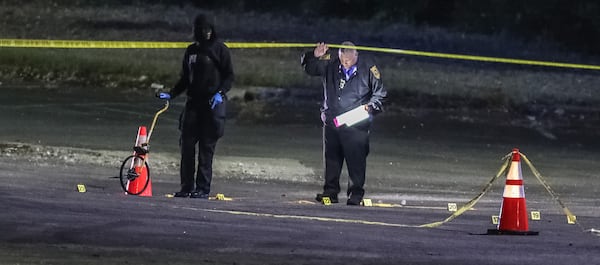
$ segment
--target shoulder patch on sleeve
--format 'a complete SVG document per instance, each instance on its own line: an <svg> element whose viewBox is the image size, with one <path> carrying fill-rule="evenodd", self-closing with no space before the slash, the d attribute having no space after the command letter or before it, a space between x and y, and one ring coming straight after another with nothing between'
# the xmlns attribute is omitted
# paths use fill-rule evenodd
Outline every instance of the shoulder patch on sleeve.
<svg viewBox="0 0 600 265"><path fill-rule="evenodd" d="M329 60L331 59L331 55L328 53L319 57L319 60Z"/></svg>
<svg viewBox="0 0 600 265"><path fill-rule="evenodd" d="M375 76L376 79L380 79L380 72L379 72L377 67L375 65L370 68L371 73Z"/></svg>

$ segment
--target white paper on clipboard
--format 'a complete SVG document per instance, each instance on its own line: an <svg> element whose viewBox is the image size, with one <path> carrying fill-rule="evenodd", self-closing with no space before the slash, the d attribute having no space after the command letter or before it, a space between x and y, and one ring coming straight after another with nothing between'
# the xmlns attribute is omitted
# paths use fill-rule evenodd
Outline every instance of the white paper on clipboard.
<svg viewBox="0 0 600 265"><path fill-rule="evenodd" d="M335 118L334 119L334 124L338 127L343 126L341 125L351 126L357 123L369 118L369 114L364 105L361 105L361 106L339 115Z"/></svg>

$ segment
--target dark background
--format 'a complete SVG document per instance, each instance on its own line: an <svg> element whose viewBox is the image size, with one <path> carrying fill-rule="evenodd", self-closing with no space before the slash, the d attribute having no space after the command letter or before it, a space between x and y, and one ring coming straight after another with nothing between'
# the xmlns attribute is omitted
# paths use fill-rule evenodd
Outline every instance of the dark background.
<svg viewBox="0 0 600 265"><path fill-rule="evenodd" d="M422 26L436 26L467 33L477 33L489 35L509 35L525 41L542 41L555 42L566 50L597 55L600 53L600 2L592 0L569 1L565 0L530 0L526 1L514 0L423 0L419 1L407 0L390 1L386 0L329 0L325 1L319 0L288 1L270 0L225 1L221 0L156 0L136 1L114 0L97 1L75 0L55 0L55 4L82 5L99 5L140 4L193 5L200 8L213 9L225 9L240 12L266 12L284 15L292 14L310 18L344 18L354 20L367 20L385 23L399 22Z"/></svg>

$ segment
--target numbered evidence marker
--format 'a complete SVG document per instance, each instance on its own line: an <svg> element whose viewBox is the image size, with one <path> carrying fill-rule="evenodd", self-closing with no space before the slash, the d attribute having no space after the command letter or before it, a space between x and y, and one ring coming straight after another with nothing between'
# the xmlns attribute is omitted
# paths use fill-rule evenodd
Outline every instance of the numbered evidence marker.
<svg viewBox="0 0 600 265"><path fill-rule="evenodd" d="M322 199L322 203L325 205L331 205L331 199L328 197L323 197Z"/></svg>
<svg viewBox="0 0 600 265"><path fill-rule="evenodd" d="M86 188L84 184L78 184L77 186L78 192L82 193L86 192Z"/></svg>
<svg viewBox="0 0 600 265"><path fill-rule="evenodd" d="M491 218L492 224L497 225L499 222L499 216L495 215L491 216Z"/></svg>
<svg viewBox="0 0 600 265"><path fill-rule="evenodd" d="M576 224L576 216L574 215L568 215L567 218L568 224Z"/></svg>
<svg viewBox="0 0 600 265"><path fill-rule="evenodd" d="M535 221L541 220L541 213L538 211L531 211L531 220L537 220Z"/></svg>
<svg viewBox="0 0 600 265"><path fill-rule="evenodd" d="M455 203L448 203L448 204L447 208L449 212L456 212L457 210L457 204Z"/></svg>
<svg viewBox="0 0 600 265"><path fill-rule="evenodd" d="M364 199L361 201L361 205L366 207L370 207L372 206L372 202L371 199Z"/></svg>

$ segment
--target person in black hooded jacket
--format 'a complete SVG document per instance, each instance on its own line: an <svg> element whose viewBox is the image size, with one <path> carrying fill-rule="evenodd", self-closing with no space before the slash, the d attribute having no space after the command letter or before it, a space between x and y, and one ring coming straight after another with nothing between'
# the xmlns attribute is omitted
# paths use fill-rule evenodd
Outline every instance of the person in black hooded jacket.
<svg viewBox="0 0 600 265"><path fill-rule="evenodd" d="M181 187L180 191L175 193L174 197L186 197L207 199L209 196L212 178L212 169L213 157L218 139L223 136L224 132L226 104L227 99L226 94L231 88L234 78L233 68L229 50L225 44L218 40L214 25L208 21L204 15L200 14L194 19L193 32L195 42L187 47L183 58L180 78L174 87L167 93L160 93L159 98L174 98L185 92L187 97L185 107L180 117L179 128L181 132L180 140L181 158L180 167ZM196 145L198 145L198 166L196 172Z"/></svg>

